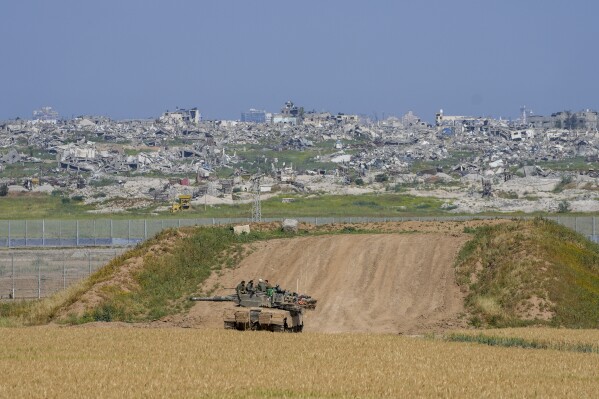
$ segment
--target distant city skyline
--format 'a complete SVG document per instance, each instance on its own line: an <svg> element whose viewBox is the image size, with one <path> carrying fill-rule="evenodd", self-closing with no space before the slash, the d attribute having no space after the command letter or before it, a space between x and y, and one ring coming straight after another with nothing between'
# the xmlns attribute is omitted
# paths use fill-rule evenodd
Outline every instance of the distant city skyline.
<svg viewBox="0 0 599 399"><path fill-rule="evenodd" d="M0 65L0 119L32 118L32 110L51 105L61 116L102 115L117 119L157 117L167 110L197 107L206 119L240 119L240 113L253 108L277 112L288 99L310 110L397 117L411 111L430 123L441 108L448 114L518 118L521 105L542 116L563 110L597 109L599 86L595 70L598 56L594 50L599 29L595 21L599 4L581 0L566 2L520 1L428 0L407 3L383 0L370 4L354 0L321 2L313 0L296 3L269 0L257 1L202 2L179 0L168 2L134 0L93 2L32 0L21 2L2 2L0 12L5 18L0 27L0 42L3 55Z"/></svg>

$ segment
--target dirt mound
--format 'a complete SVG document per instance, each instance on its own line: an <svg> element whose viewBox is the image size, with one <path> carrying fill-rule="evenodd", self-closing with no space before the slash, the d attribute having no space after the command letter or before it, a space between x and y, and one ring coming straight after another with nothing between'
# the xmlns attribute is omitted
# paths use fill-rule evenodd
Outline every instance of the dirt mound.
<svg viewBox="0 0 599 399"><path fill-rule="evenodd" d="M318 299L316 311L308 311L305 318L305 331L330 332L364 332L413 333L444 330L463 326L458 316L463 310L463 297L454 279L453 263L460 248L468 238L463 234L414 233L410 234L349 234L274 240L253 244L253 252L242 261L238 268L211 277L203 286L205 292L214 287L234 287L240 280L264 278L285 288L307 293ZM222 328L222 311L231 304L201 302L196 304L182 320L167 320L170 323L193 327ZM227 294L232 291L220 288L210 294Z"/></svg>

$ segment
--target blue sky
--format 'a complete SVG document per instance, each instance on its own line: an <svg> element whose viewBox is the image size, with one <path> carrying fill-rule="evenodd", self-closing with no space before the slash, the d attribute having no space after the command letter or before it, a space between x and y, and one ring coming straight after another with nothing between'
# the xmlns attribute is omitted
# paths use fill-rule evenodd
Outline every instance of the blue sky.
<svg viewBox="0 0 599 399"><path fill-rule="evenodd" d="M255 107L276 112L287 99L310 110L399 116L411 110L429 122L440 107L448 114L518 117L519 107L525 105L539 115L566 109L598 108L597 50L599 2L578 0L566 1L507 0L501 1L440 0L400 1L274 1L270 0L168 1L136 0L25 0L0 3L0 37L0 119L31 117L32 109L51 104L64 117L91 114L122 118L158 117L166 109L198 107L207 119L238 119L241 111Z"/></svg>

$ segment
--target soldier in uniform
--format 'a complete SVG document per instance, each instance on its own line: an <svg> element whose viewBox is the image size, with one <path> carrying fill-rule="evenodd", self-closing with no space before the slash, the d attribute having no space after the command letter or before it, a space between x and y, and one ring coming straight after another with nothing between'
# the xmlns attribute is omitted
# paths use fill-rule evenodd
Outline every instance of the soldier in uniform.
<svg viewBox="0 0 599 399"><path fill-rule="evenodd" d="M245 288L247 293L252 294L254 293L254 287L253 280L250 280L247 284Z"/></svg>
<svg viewBox="0 0 599 399"><path fill-rule="evenodd" d="M265 282L261 279L260 278L257 287L257 291L262 292L266 292L266 286Z"/></svg>
<svg viewBox="0 0 599 399"><path fill-rule="evenodd" d="M274 292L274 288L273 286L269 284L269 280L265 279L266 292L269 297L273 297L272 296Z"/></svg>
<svg viewBox="0 0 599 399"><path fill-rule="evenodd" d="M240 295L246 293L246 291L245 280L242 280L236 287L236 292L239 298L240 298Z"/></svg>

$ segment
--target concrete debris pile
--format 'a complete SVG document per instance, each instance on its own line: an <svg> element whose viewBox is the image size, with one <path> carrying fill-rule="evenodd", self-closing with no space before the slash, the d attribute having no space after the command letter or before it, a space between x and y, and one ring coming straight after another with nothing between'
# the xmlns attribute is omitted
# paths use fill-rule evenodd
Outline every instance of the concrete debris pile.
<svg viewBox="0 0 599 399"><path fill-rule="evenodd" d="M458 193L439 193L439 185L455 185L467 199L481 197L484 180L490 183L484 187L486 204L501 199L509 202L510 196L547 197L560 195L536 189L532 181L551 181L553 188L569 175L577 176L566 190L595 186L599 170L592 165L599 160L599 135L596 124L589 122L596 113L585 111L584 115L557 113L545 119L532 117L513 122L488 118L469 118L437 114L435 125L428 125L410 112L401 118L391 117L381 121L351 115L308 112L288 101L280 114L268 116L254 110L246 118L260 117L265 123L230 121L202 121L197 109L169 111L159 119L113 121L107 117L87 116L64 120L11 120L0 123L0 183L10 183L32 191L44 184L68 190L70 196L83 196L89 204L99 204L115 198L134 198L151 203L171 201L181 194L191 194L194 201L220 199L224 202L251 201L252 191L250 176L255 173L265 174L263 194L278 190L303 193L314 191L337 193L356 193L377 191L396 184L408 186L415 195L435 195L457 201ZM16 166L33 170L32 175L17 181L13 175ZM549 165L575 163L568 173L553 171ZM511 186L525 181L533 187L528 194ZM471 211L469 203L456 211ZM492 207L511 207L503 203ZM591 189L581 194L595 194Z"/></svg>

